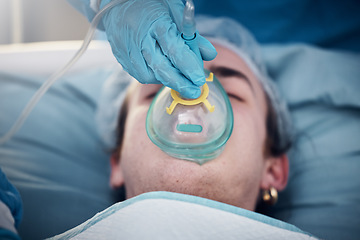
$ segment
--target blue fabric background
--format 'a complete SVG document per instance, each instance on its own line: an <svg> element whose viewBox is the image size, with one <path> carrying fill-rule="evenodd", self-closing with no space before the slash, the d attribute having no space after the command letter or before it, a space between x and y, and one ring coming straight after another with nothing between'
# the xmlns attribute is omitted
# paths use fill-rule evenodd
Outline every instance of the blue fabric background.
<svg viewBox="0 0 360 240"><path fill-rule="evenodd" d="M290 161L290 178L287 189L280 196L279 202L272 211L272 216L288 222L323 239L359 239L360 235L360 190L360 93L360 54L354 54L337 51L328 51L304 45L286 46L270 46L263 48L264 57L270 74L275 80L288 103L294 123L296 134L296 140L293 148L289 155Z"/></svg>
<svg viewBox="0 0 360 240"><path fill-rule="evenodd" d="M332 0L275 0L271 1L263 0L252 1L234 0L194 0L196 14L205 14L213 16L224 16L232 18L244 25L251 32L260 43L305 43L315 45L323 48L336 49L341 49L360 52L360 2L357 0L344 0L340 1Z"/></svg>
<svg viewBox="0 0 360 240"><path fill-rule="evenodd" d="M110 73L109 70L94 68L72 74L60 79L41 100L17 134L8 142L0 148L0 165L12 183L18 188L23 200L24 211L23 220L19 229L20 236L24 239L41 239L60 233L77 225L109 206L113 203L112 194L109 184L109 155L103 148L102 142L97 134L94 116L97 104L96 102L103 82ZM0 134L3 135L9 128L27 102L45 78L40 76L23 75L19 73L0 72Z"/></svg>

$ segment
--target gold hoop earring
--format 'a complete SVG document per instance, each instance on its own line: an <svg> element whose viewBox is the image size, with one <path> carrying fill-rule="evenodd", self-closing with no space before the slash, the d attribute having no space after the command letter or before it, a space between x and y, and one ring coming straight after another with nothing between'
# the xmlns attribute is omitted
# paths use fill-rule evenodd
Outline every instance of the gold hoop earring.
<svg viewBox="0 0 360 240"><path fill-rule="evenodd" d="M271 188L263 191L262 198L265 203L269 205L273 205L277 202L278 198L278 194L277 190L273 187L269 187Z"/></svg>

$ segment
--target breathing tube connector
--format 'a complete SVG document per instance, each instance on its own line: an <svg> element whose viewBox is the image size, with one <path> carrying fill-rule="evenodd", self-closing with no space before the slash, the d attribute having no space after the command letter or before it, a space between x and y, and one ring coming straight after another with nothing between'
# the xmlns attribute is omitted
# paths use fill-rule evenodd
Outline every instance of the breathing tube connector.
<svg viewBox="0 0 360 240"><path fill-rule="evenodd" d="M183 14L182 31L182 35L183 39L188 40L192 40L195 36L196 29L196 25L194 16L195 12L195 8L192 0L187 0L185 6Z"/></svg>
<svg viewBox="0 0 360 240"><path fill-rule="evenodd" d="M194 4L192 0L187 0L185 6L183 14L182 29L182 33L181 35L185 42L189 47L196 55L198 58L200 64L203 68L203 63L199 48L197 42L196 33L195 12L195 8Z"/></svg>
<svg viewBox="0 0 360 240"><path fill-rule="evenodd" d="M100 21L103 15L109 10L118 4L128 1L129 0L114 0L108 4L97 13L91 22L89 29L80 48L66 65L49 77L40 87L35 93L25 107L13 125L10 129L5 135L0 138L0 145L1 145L8 141L22 126L36 105L43 96L55 82L59 79L77 62L87 49L92 39L93 39L96 28Z"/></svg>

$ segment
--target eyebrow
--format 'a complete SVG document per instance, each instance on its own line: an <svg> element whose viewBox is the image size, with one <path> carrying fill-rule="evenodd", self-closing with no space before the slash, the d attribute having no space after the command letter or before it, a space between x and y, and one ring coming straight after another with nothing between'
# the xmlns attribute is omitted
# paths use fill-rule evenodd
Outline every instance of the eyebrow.
<svg viewBox="0 0 360 240"><path fill-rule="evenodd" d="M231 68L223 66L211 66L209 70L214 73L215 76L220 77L236 77L246 81L245 82L250 86L250 87L253 92L254 93L255 93L254 88L251 82L247 76L242 72L238 70Z"/></svg>

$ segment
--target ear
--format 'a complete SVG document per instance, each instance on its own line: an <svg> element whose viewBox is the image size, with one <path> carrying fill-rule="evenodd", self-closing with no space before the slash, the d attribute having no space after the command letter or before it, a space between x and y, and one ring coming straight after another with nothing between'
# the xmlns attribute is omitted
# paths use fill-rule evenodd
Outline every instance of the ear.
<svg viewBox="0 0 360 240"><path fill-rule="evenodd" d="M289 164L288 157L284 154L279 157L271 157L265 160L265 166L261 183L261 189L265 190L271 188L269 187L273 187L275 188L279 191L283 190L286 187L288 179L289 169Z"/></svg>
<svg viewBox="0 0 360 240"><path fill-rule="evenodd" d="M121 187L124 183L124 178L122 170L120 166L120 160L119 151L116 151L116 152L112 154L110 159L111 165L110 186L111 185L112 188L117 188Z"/></svg>

